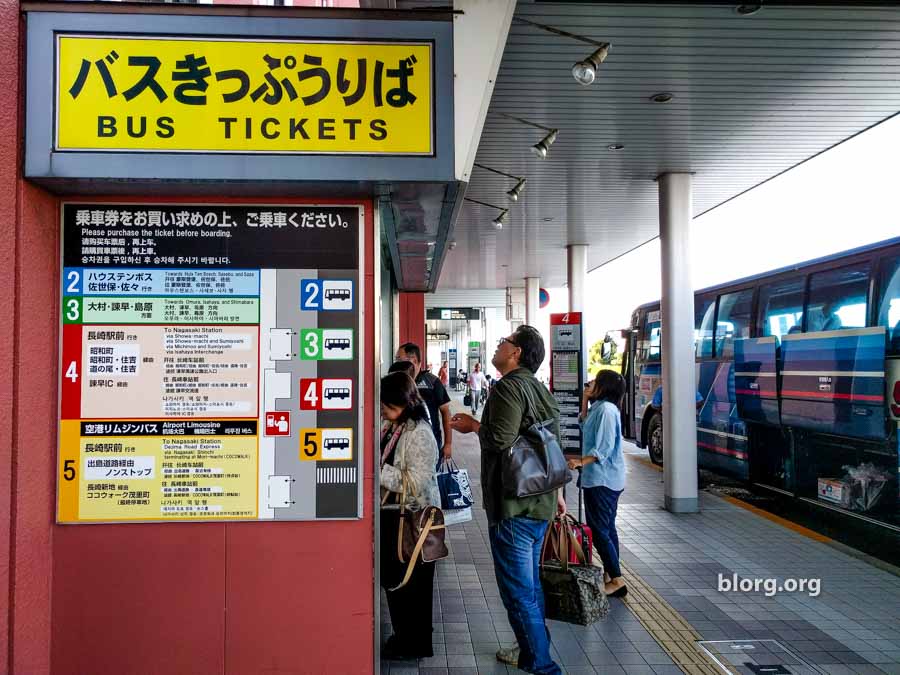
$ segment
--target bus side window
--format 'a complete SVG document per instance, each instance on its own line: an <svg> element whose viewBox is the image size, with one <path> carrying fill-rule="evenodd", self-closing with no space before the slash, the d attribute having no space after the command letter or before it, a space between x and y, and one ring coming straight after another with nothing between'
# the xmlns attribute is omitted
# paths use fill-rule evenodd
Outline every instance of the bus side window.
<svg viewBox="0 0 900 675"><path fill-rule="evenodd" d="M900 354L900 255L886 259L882 262L879 283L878 325L886 327L889 353Z"/></svg>
<svg viewBox="0 0 900 675"><path fill-rule="evenodd" d="M763 316L762 331L762 336L774 336L780 339L786 334L800 332L802 325L803 312L804 276L792 279L781 281L763 286L760 291L759 307Z"/></svg>
<svg viewBox="0 0 900 675"><path fill-rule="evenodd" d="M713 355L713 325L715 313L715 302L713 298L705 299L698 298L696 302L695 311L695 358L711 358Z"/></svg>
<svg viewBox="0 0 900 675"><path fill-rule="evenodd" d="M807 332L836 330L844 328L866 327L867 305L867 297L869 282L869 263L863 263L836 270L811 275L809 299L807 309Z"/></svg>
<svg viewBox="0 0 900 675"><path fill-rule="evenodd" d="M749 338L751 334L752 310L753 288L738 292L722 295L719 300L719 308L716 325L715 340L716 345L715 354L716 358L729 358L733 356L733 342L735 338Z"/></svg>
<svg viewBox="0 0 900 675"><path fill-rule="evenodd" d="M659 361L661 352L661 330L659 321L654 323L648 324L649 334L649 349L647 359L651 361Z"/></svg>

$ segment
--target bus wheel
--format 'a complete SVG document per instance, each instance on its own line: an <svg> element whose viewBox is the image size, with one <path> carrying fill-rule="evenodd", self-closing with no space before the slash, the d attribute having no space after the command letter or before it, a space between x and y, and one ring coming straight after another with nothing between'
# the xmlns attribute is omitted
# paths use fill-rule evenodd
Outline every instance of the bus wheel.
<svg viewBox="0 0 900 675"><path fill-rule="evenodd" d="M649 422L647 436L648 440L647 445L651 461L657 465L662 466L663 462L663 439L662 418L660 414L656 412Z"/></svg>

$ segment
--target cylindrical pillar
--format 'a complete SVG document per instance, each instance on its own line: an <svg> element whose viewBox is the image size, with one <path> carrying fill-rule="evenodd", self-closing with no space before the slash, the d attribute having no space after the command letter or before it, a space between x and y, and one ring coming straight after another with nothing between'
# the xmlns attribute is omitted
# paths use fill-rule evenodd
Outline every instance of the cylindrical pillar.
<svg viewBox="0 0 900 675"><path fill-rule="evenodd" d="M584 341L587 334L587 323L588 317L585 304L585 292L587 269L587 244L567 245L567 259L568 305L569 312L582 312L582 322L581 327L582 337ZM583 345L581 353L581 369L584 381L588 382L587 359L587 352L590 345Z"/></svg>
<svg viewBox="0 0 900 675"><path fill-rule="evenodd" d="M539 306L539 285L540 281L538 277L526 277L525 281L526 283L526 312L525 323L532 326L536 326Z"/></svg>
<svg viewBox="0 0 900 675"><path fill-rule="evenodd" d="M663 174L659 179L659 214L662 284L661 315L661 338L665 509L675 513L689 513L698 511L696 430L694 339L694 302L690 266L690 232L692 213L691 175L684 173Z"/></svg>
<svg viewBox="0 0 900 675"><path fill-rule="evenodd" d="M580 244L578 245L568 245L567 250L568 291L569 299L569 311L580 312L585 312L585 291L587 268L587 245Z"/></svg>

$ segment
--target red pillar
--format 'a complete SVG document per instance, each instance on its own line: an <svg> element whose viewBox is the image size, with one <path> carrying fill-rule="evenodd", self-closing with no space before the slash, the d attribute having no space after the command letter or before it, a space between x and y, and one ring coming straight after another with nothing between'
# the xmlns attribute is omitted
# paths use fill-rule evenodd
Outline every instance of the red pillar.
<svg viewBox="0 0 900 675"><path fill-rule="evenodd" d="M412 342L420 346L423 352L426 348L426 334L424 293L400 292L399 297L399 343Z"/></svg>
<svg viewBox="0 0 900 675"><path fill-rule="evenodd" d="M0 426L0 555L4 556L0 569L0 655L0 674L50 672L52 524L54 501L54 470L56 435L56 355L58 315L58 205L54 196L23 181L20 172L22 157L22 117L20 29L23 25L18 1L0 0L0 76L5 84L5 95L0 101L0 220L6 224L0 243L0 289Z"/></svg>

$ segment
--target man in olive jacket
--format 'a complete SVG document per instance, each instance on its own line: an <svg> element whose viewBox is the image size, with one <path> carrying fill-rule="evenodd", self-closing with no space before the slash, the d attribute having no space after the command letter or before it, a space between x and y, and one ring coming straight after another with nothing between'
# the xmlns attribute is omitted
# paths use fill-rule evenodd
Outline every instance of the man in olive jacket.
<svg viewBox="0 0 900 675"><path fill-rule="evenodd" d="M498 659L531 673L554 675L562 672L551 657L549 633L545 625L543 593L540 585L539 568L541 547L548 524L557 511L566 512L562 491L521 498L504 497L501 481L501 457L513 444L523 428L537 421L553 420L553 431L559 438L559 409L551 394L534 376L545 357L543 339L535 328L523 324L511 335L501 340L491 361L502 377L493 387L479 422L468 414L455 414L450 427L462 433L478 433L481 449L481 472L483 504L488 516L490 541L499 590L518 644L517 648L501 649L497 654Z"/></svg>

